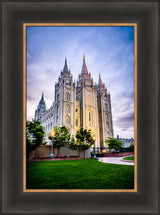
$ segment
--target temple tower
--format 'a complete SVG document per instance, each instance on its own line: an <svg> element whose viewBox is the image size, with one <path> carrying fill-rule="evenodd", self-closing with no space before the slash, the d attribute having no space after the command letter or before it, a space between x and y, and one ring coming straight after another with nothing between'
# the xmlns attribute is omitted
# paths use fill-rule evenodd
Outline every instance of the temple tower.
<svg viewBox="0 0 160 215"><path fill-rule="evenodd" d="M57 126L63 126L67 127L72 135L76 134L75 133L75 113L76 95L76 91L75 84L72 77L71 72L68 68L67 61L67 59L65 59L65 62L64 67L58 79L58 81L55 85L55 99L54 97L55 105L55 110L54 125Z"/></svg>
<svg viewBox="0 0 160 215"><path fill-rule="evenodd" d="M98 112L99 124L100 142L100 146L101 148L105 147L105 142L106 138L110 137L114 137L113 130L112 115L111 106L111 102L110 95L111 94L107 93L107 87L106 89L105 84L102 83L101 75L99 74L98 86L97 90L97 94Z"/></svg>
<svg viewBox="0 0 160 215"><path fill-rule="evenodd" d="M79 76L77 83L76 97L79 102L79 113L76 114L76 120L78 120L81 127L82 126L83 128L90 129L92 133L92 135L95 135L95 141L96 147L98 147L99 141L99 135L98 122L97 95L97 88L95 84L93 84L93 78L92 78L90 73L88 73L88 70L86 64L85 57L83 54L83 63L81 73Z"/></svg>

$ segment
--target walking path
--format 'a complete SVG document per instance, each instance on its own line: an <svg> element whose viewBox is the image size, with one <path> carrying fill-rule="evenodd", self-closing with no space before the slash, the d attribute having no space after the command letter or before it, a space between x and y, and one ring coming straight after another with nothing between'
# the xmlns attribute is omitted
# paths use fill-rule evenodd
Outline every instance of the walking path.
<svg viewBox="0 0 160 215"><path fill-rule="evenodd" d="M97 158L100 162L109 163L115 164L128 165L134 165L134 161L131 161L121 160L125 157L100 157L98 158ZM128 157L127 155L126 157Z"/></svg>

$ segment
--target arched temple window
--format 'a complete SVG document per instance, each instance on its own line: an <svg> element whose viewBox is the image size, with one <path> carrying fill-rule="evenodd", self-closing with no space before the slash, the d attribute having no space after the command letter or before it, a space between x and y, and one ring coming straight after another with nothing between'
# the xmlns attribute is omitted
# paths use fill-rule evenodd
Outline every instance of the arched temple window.
<svg viewBox="0 0 160 215"><path fill-rule="evenodd" d="M107 138L111 137L110 136L109 132L107 132Z"/></svg>
<svg viewBox="0 0 160 215"><path fill-rule="evenodd" d="M106 123L106 127L108 130L109 126L109 123L107 121Z"/></svg>
<svg viewBox="0 0 160 215"><path fill-rule="evenodd" d="M105 109L107 112L108 108L108 107L106 103L105 104Z"/></svg>
<svg viewBox="0 0 160 215"><path fill-rule="evenodd" d="M89 126L92 126L92 113L90 109L88 113Z"/></svg>
<svg viewBox="0 0 160 215"><path fill-rule="evenodd" d="M78 119L76 117L76 127L78 127Z"/></svg>
<svg viewBox="0 0 160 215"><path fill-rule="evenodd" d="M66 112L70 112L70 107L67 103L66 108Z"/></svg>
<svg viewBox="0 0 160 215"><path fill-rule="evenodd" d="M66 100L69 101L70 101L70 94L68 93L66 93Z"/></svg>
<svg viewBox="0 0 160 215"><path fill-rule="evenodd" d="M66 123L69 124L70 122L70 118L67 114L66 119Z"/></svg>
<svg viewBox="0 0 160 215"><path fill-rule="evenodd" d="M91 113L89 111L89 122L91 122Z"/></svg>

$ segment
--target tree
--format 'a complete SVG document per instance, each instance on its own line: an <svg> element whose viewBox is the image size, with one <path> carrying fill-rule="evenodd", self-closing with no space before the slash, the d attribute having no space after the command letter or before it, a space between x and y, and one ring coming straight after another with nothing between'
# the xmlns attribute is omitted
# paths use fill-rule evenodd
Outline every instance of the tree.
<svg viewBox="0 0 160 215"><path fill-rule="evenodd" d="M55 137L53 138L54 146L58 148L58 155L59 157L60 148L66 145L68 145L68 144L70 140L70 134L68 130L65 126L59 127L55 126L57 127L54 127L55 133Z"/></svg>
<svg viewBox="0 0 160 215"><path fill-rule="evenodd" d="M108 140L107 138L105 142L109 149L113 149L117 152L121 151L123 149L124 143L121 141L115 138L108 138Z"/></svg>
<svg viewBox="0 0 160 215"><path fill-rule="evenodd" d="M76 133L76 139L77 139L76 143L78 150L79 152L79 150L83 150L84 152L84 160L85 158L85 151L91 147L94 143L94 141L91 135L91 131L83 128L82 126Z"/></svg>
<svg viewBox="0 0 160 215"><path fill-rule="evenodd" d="M30 150L31 150L40 145L45 144L44 140L44 136L45 132L44 131L43 126L41 126L40 122L36 120L31 120L33 121L27 121L26 124L26 145L27 157L29 154Z"/></svg>
<svg viewBox="0 0 160 215"><path fill-rule="evenodd" d="M73 150L76 150L78 148L74 137L73 134L69 143L69 148Z"/></svg>
<svg viewBox="0 0 160 215"><path fill-rule="evenodd" d="M128 146L129 150L129 151L134 152L134 145L132 141L129 147Z"/></svg>

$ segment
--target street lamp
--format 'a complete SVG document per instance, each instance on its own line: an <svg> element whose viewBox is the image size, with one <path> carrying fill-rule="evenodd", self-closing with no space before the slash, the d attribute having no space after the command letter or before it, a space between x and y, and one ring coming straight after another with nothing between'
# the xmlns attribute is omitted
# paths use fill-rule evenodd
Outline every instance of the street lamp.
<svg viewBox="0 0 160 215"><path fill-rule="evenodd" d="M94 146L94 154L93 158L96 158L95 147L95 135L93 136Z"/></svg>
<svg viewBox="0 0 160 215"><path fill-rule="evenodd" d="M55 130L52 130L50 133L50 137L52 138L52 142L51 151L50 158L54 158L53 149L53 139L55 135Z"/></svg>

